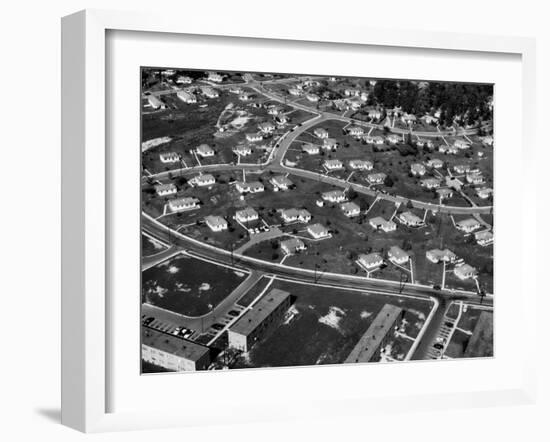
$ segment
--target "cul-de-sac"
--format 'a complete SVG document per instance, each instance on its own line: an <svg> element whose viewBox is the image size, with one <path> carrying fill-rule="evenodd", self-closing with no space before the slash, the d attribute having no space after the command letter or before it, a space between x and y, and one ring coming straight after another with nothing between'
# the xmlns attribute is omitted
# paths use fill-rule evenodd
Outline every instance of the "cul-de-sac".
<svg viewBox="0 0 550 442"><path fill-rule="evenodd" d="M493 356L493 85L484 84L292 74L230 72L153 67L141 69L141 337L142 373L378 362L489 357Z"/></svg>

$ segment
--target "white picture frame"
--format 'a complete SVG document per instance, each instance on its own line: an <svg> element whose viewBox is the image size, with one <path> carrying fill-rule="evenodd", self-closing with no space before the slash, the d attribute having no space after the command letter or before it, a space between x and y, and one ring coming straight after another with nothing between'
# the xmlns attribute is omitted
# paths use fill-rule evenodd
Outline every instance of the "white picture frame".
<svg viewBox="0 0 550 442"><path fill-rule="evenodd" d="M202 424L203 420L169 409L149 413L139 412L108 412L108 393L112 387L107 372L109 355L108 334L109 305L106 292L109 260L107 252L108 236L108 199L106 140L106 120L108 116L106 104L106 33L111 30L293 41L305 41L386 47L423 48L445 51L469 51L517 55L521 57L522 83L522 136L521 157L524 176L528 176L536 161L534 137L535 67L535 41L527 38L397 30L392 31L352 25L314 26L293 26L292 21L270 25L243 19L239 23L215 16L197 17L185 24L175 16L95 10L85 10L62 19L62 338L62 424L86 432L193 425ZM535 393L535 360L526 360L522 378L511 387L499 390L465 392L461 394L448 394L401 397L396 395L378 398L376 402L342 398L339 404L343 411L361 414L377 411L403 411L413 403L416 410L471 406L474 399L478 405L533 403ZM522 187L521 192L525 206L531 208L521 217L524 221L520 230L522 263L534 254L535 232L526 227L527 216L534 217L536 194ZM522 278L520 309L537 300L534 279ZM522 316L520 320L525 335L533 337L536 324ZM331 414L330 403L316 401L315 416ZM274 419L283 419L288 416L283 410L278 413L269 410ZM535 340L526 339L525 347L535 346ZM312 416L305 410L297 415Z"/></svg>

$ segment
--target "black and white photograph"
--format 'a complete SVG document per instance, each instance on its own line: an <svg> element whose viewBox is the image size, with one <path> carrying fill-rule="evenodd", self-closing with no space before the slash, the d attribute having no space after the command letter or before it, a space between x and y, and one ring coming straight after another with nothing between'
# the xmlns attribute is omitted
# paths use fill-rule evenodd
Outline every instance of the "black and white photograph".
<svg viewBox="0 0 550 442"><path fill-rule="evenodd" d="M145 66L141 70L141 345L142 373L259 368L493 357L493 84L487 84L295 74L217 71Z"/></svg>

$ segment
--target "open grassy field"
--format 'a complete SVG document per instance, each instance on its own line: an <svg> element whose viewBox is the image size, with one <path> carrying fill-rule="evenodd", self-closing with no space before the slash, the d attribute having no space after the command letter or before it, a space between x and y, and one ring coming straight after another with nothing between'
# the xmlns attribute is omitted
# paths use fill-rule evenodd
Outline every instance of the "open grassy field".
<svg viewBox="0 0 550 442"><path fill-rule="evenodd" d="M180 255L142 272L142 301L187 316L199 316L209 312L224 299L245 279L246 273L184 255Z"/></svg>
<svg viewBox="0 0 550 442"><path fill-rule="evenodd" d="M163 244L151 237L147 235L142 234L141 237L142 252L142 256L145 257L153 255L159 253L167 248Z"/></svg>
<svg viewBox="0 0 550 442"><path fill-rule="evenodd" d="M384 304L391 303L406 309L406 321L409 325L409 331L414 337L422 326L431 308L431 303L423 300L350 291L317 286L314 290L308 285L276 280L271 287L289 291L295 300L287 313L283 324L264 340L256 344L248 354L238 360L233 368L309 365L342 363L367 329ZM396 357L403 357L412 341L395 338L391 343Z"/></svg>

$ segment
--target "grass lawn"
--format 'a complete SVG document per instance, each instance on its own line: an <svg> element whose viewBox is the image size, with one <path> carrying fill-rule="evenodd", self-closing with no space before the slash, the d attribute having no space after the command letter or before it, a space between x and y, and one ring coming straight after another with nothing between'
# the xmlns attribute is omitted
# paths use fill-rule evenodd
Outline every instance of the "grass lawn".
<svg viewBox="0 0 550 442"><path fill-rule="evenodd" d="M142 256L145 257L154 255L166 249L165 245L152 238L149 236L141 234Z"/></svg>
<svg viewBox="0 0 550 442"><path fill-rule="evenodd" d="M181 314L189 316L198 316L208 313L226 297L247 277L246 273L187 256L180 255L143 272L142 277L142 301Z"/></svg>
<svg viewBox="0 0 550 442"><path fill-rule="evenodd" d="M284 281L276 280L271 287L289 291L295 300L287 313L283 324L263 340L256 344L248 354L238 360L234 368L331 364L343 362L385 303L391 303L407 310L406 319L412 329L411 335L418 332L430 310L432 304L427 301L401 297L388 296L321 287L316 287ZM404 354L410 341L401 339L390 340L396 354Z"/></svg>

